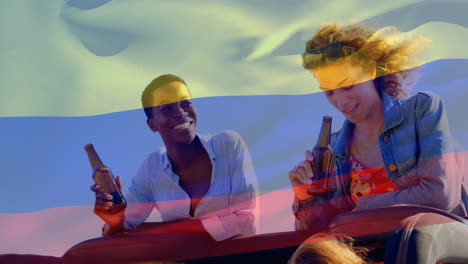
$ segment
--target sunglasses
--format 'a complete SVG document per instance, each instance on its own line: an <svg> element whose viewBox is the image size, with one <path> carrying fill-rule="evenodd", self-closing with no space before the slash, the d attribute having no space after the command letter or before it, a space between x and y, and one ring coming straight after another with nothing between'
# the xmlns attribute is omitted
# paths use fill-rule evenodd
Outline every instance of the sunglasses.
<svg viewBox="0 0 468 264"><path fill-rule="evenodd" d="M337 41L329 45L318 48L312 49L307 51L302 54L303 63L304 67L306 67L319 58L321 58L321 56L316 56L319 55L325 55L328 59L332 60L341 58L345 57L342 51L342 47L347 44L341 41Z"/></svg>

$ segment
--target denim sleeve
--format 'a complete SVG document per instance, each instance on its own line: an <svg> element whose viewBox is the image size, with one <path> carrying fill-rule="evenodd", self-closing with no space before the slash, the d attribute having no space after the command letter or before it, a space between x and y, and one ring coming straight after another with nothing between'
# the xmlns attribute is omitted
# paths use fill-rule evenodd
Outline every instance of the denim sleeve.
<svg viewBox="0 0 468 264"><path fill-rule="evenodd" d="M357 204L357 209L363 209L381 207L397 204L414 204L435 207L450 212L460 203L461 197L461 189L463 177L463 171L455 151L454 142L451 136L446 112L442 101L438 96L427 93L418 93L415 111L415 125L419 149L419 155L415 154L417 161L417 168L415 171L414 186L396 191L377 195L361 197Z"/></svg>
<svg viewBox="0 0 468 264"><path fill-rule="evenodd" d="M256 233L257 218L258 214L257 201L257 181L253 163L246 144L239 134L231 131L222 132L224 144L221 144L228 160L231 186L231 193L227 196L220 197L217 199L229 199L229 208L224 208L223 212L216 212L217 215L205 218L201 220L204 227L207 231L215 240L220 241L232 237L242 235L251 235Z"/></svg>

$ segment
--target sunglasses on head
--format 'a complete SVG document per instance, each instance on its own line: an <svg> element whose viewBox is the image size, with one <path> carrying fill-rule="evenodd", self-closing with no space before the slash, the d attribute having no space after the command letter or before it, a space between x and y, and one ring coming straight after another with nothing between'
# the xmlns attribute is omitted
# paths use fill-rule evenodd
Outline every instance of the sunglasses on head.
<svg viewBox="0 0 468 264"><path fill-rule="evenodd" d="M305 66L307 66L311 64L317 57L317 55L324 55L329 59L334 59L343 58L344 56L342 49L343 46L347 44L341 41L337 41L329 45L318 48L312 49L307 51L302 54L303 64Z"/></svg>

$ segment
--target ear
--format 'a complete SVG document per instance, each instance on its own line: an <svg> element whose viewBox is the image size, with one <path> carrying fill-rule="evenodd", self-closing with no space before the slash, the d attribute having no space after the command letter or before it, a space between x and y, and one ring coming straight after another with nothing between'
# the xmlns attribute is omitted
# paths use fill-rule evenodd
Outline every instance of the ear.
<svg viewBox="0 0 468 264"><path fill-rule="evenodd" d="M147 119L147 124L150 129L154 132L158 132L158 129L156 123L153 119L152 117L151 119Z"/></svg>

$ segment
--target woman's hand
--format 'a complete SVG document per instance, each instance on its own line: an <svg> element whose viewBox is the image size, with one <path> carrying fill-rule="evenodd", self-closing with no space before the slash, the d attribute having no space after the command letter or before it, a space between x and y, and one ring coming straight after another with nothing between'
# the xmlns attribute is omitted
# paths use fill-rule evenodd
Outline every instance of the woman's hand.
<svg viewBox="0 0 468 264"><path fill-rule="evenodd" d="M314 157L311 151L307 150L305 153L305 160L301 161L295 168L288 173L289 178L295 195L297 199L301 201L311 199L315 197L308 193L308 185L311 183L314 176L312 168L312 162L314 161Z"/></svg>

